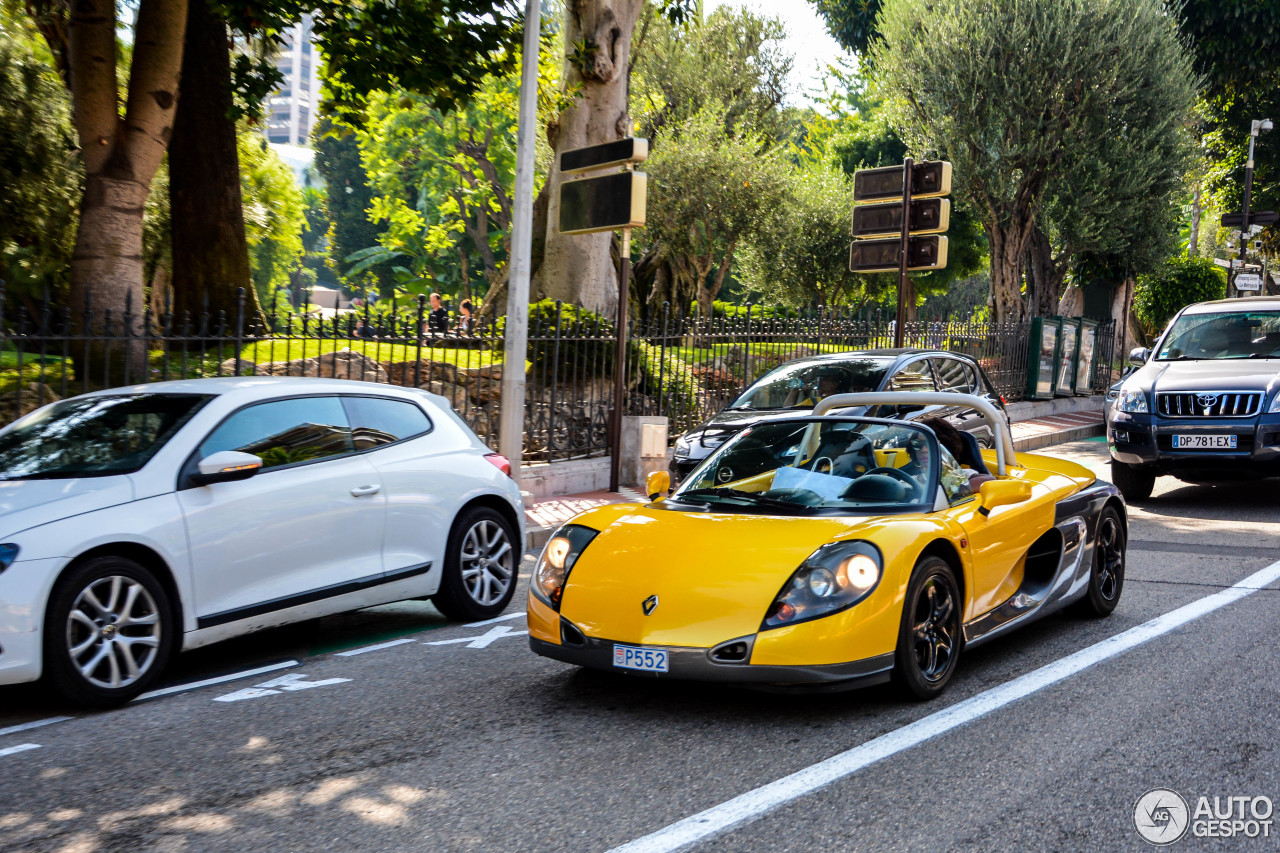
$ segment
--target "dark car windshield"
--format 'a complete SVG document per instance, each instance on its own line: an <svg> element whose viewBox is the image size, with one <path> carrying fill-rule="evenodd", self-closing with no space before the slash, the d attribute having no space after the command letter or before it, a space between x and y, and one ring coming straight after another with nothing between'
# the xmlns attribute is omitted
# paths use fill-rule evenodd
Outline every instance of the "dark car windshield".
<svg viewBox="0 0 1280 853"><path fill-rule="evenodd" d="M211 399L210 395L178 394L133 394L82 398L63 401L25 417L0 434L0 479L52 479L105 476L132 473L142 468L193 415Z"/></svg>
<svg viewBox="0 0 1280 853"><path fill-rule="evenodd" d="M1266 311L1246 312L1232 311L1182 315L1171 327L1156 357L1159 361L1261 358L1280 358L1280 311Z"/></svg>
<svg viewBox="0 0 1280 853"><path fill-rule="evenodd" d="M837 360L809 361L783 365L768 373L749 388L729 408L758 410L781 409L811 409L822 398L836 394L874 391L878 389L887 371L894 361L893 357L866 356Z"/></svg>
<svg viewBox="0 0 1280 853"><path fill-rule="evenodd" d="M705 510L724 512L757 512L794 515L883 513L927 509L934 501L940 455L934 434L918 426L825 418L766 423L744 430L694 471L669 501L676 506L699 505Z"/></svg>

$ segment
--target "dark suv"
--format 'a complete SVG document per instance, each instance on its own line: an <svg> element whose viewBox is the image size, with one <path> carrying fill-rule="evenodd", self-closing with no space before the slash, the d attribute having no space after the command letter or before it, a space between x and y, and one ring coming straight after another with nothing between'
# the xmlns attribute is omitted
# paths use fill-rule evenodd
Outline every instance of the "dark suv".
<svg viewBox="0 0 1280 853"><path fill-rule="evenodd" d="M950 391L987 397L1003 414L1004 402L974 359L951 352L914 349L876 349L814 356L781 364L757 380L731 405L678 439L669 469L673 488L713 451L739 431L754 424L812 409L817 401L832 394L875 391ZM944 417L959 429L972 433L983 447L993 447L993 434L983 418L971 410L936 406L894 407L892 411L866 412L865 406L848 410L848 414L916 419L934 416Z"/></svg>
<svg viewBox="0 0 1280 853"><path fill-rule="evenodd" d="M1201 303L1182 309L1151 350L1134 349L1130 360L1142 366L1123 382L1106 418L1113 480L1130 502L1149 498L1157 475L1171 475L1192 483L1280 476L1280 297L1257 297Z"/></svg>

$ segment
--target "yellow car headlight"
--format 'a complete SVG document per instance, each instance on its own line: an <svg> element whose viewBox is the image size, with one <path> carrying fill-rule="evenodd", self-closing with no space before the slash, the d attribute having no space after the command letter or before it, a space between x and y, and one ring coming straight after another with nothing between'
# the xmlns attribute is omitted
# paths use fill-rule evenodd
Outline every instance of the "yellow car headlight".
<svg viewBox="0 0 1280 853"><path fill-rule="evenodd" d="M534 571L531 589L538 598L559 612L564 587L573 566L585 548L599 532L581 525L569 524L561 527L545 546Z"/></svg>
<svg viewBox="0 0 1280 853"><path fill-rule="evenodd" d="M882 574L882 560L879 550L869 541L853 541L824 545L814 552L791 577L770 606L760 630L767 630L831 615L853 606L868 596L875 588Z"/></svg>

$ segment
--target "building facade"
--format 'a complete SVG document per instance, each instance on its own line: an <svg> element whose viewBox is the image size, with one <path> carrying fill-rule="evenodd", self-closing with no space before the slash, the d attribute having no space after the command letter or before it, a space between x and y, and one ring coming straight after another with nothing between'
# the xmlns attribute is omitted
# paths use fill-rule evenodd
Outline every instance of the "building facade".
<svg viewBox="0 0 1280 853"><path fill-rule="evenodd" d="M306 14L298 25L291 28L285 33L282 46L276 58L277 68L283 76L281 88L269 98L266 133L269 142L309 147L311 131L316 120L316 110L319 100L319 55L314 44L312 15Z"/></svg>

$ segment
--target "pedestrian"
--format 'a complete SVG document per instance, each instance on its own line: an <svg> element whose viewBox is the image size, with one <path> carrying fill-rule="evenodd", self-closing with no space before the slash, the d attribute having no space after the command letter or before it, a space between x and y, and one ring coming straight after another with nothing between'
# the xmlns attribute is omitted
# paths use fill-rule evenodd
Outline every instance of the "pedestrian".
<svg viewBox="0 0 1280 853"><path fill-rule="evenodd" d="M429 297L431 308L427 322L427 332L441 334L447 333L449 328L448 312L444 307L439 292L432 292Z"/></svg>
<svg viewBox="0 0 1280 853"><path fill-rule="evenodd" d="M459 306L460 315L456 327L457 333L461 336L469 336L473 334L474 330L473 303L468 299L464 299Z"/></svg>
<svg viewBox="0 0 1280 853"><path fill-rule="evenodd" d="M370 339L374 338L374 332L369 323L363 318L358 318L353 336L362 339Z"/></svg>

